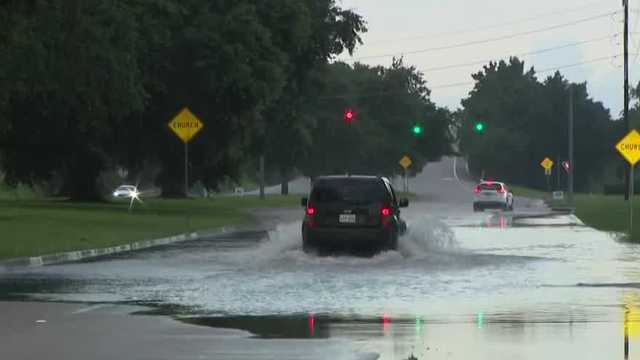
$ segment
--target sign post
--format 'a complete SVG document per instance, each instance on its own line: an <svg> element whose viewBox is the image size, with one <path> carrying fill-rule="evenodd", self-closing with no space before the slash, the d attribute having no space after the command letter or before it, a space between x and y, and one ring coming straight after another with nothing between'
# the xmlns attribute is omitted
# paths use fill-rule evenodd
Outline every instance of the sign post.
<svg viewBox="0 0 640 360"><path fill-rule="evenodd" d="M543 169L544 169L546 178L547 178L547 189L550 193L551 191L551 184L550 179L552 172L552 170L554 163L550 158L546 157L540 164Z"/></svg>
<svg viewBox="0 0 640 360"><path fill-rule="evenodd" d="M403 167L404 171L404 192L407 193L409 192L408 180L407 169L412 165L412 161L410 157L406 155L399 161L399 164Z"/></svg>
<svg viewBox="0 0 640 360"><path fill-rule="evenodd" d="M547 191L550 192L551 192L552 188L551 183L551 179L552 173L551 169L545 169L545 174L547 182Z"/></svg>
<svg viewBox="0 0 640 360"><path fill-rule="evenodd" d="M184 176L185 196L188 196L188 144L195 135L203 129L203 123L187 108L183 108L168 124L169 128L183 141L185 154L184 169L185 173Z"/></svg>
<svg viewBox="0 0 640 360"><path fill-rule="evenodd" d="M630 165L629 199L629 235L632 236L633 226L633 207L634 185L634 168L638 161L640 161L640 133L633 128L625 137L620 140L616 146L616 148L621 155L627 160Z"/></svg>

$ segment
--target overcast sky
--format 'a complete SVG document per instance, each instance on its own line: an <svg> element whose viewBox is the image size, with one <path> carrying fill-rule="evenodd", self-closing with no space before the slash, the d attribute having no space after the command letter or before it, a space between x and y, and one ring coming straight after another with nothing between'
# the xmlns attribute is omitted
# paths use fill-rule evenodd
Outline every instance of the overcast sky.
<svg viewBox="0 0 640 360"><path fill-rule="evenodd" d="M528 66L534 66L536 70L550 70L537 76L541 79L553 73L553 69L568 65L596 60L587 64L559 70L574 83L587 81L590 94L595 100L602 101L617 117L623 106L622 30L623 22L622 0L539 0L535 1L513 0L341 0L342 6L354 10L367 20L369 32L363 36L364 44L358 48L353 58L341 55L340 59L349 62L358 61L369 64L390 65L392 57L379 55L404 55L405 63L423 70L432 92L432 100L439 105L454 109L460 107L460 100L466 96L473 85L448 85L472 82L470 75L481 68L480 64L442 69L433 68L471 63L487 60L506 59L511 55L520 55L556 47L564 48L520 56ZM635 32L639 32L640 0L630 0L631 9L630 16L630 77L632 87L640 78L640 60L637 56L640 38ZM443 47L451 47L447 49L433 50ZM468 45L472 41L480 44Z"/></svg>

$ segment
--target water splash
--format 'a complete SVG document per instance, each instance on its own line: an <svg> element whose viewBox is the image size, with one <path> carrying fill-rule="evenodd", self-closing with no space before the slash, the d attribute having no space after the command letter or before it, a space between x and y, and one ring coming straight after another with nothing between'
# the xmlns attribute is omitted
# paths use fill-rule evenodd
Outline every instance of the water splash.
<svg viewBox="0 0 640 360"><path fill-rule="evenodd" d="M459 251L459 246L452 229L444 222L434 217L423 215L408 220L408 231L399 241L400 248L399 251L405 257L409 258L422 257L434 253Z"/></svg>
<svg viewBox="0 0 640 360"><path fill-rule="evenodd" d="M225 260L260 267L279 263L288 267L310 265L329 266L333 265L356 266L395 263L401 263L408 259L421 259L435 253L453 253L459 248L454 233L449 226L436 218L427 216L419 216L408 221L408 231L399 240L399 251L384 251L372 257L361 257L344 254L332 256L318 256L312 253L307 254L302 251L301 226L300 222L281 224L273 230L255 247L235 253Z"/></svg>

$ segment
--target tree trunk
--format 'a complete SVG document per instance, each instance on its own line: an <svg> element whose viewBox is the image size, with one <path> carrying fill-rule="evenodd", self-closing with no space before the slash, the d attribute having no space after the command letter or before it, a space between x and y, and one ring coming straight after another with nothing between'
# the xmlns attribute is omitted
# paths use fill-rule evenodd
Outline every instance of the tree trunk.
<svg viewBox="0 0 640 360"><path fill-rule="evenodd" d="M177 158L172 161L166 161L158 179L160 185L162 190L162 198L187 198L187 194L185 193L184 172L184 159ZM190 178L189 180L189 185L190 187L193 183Z"/></svg>
<svg viewBox="0 0 640 360"><path fill-rule="evenodd" d="M162 190L162 198L186 198L184 183L184 174L180 174L172 172L164 172L160 177L160 183Z"/></svg>
<svg viewBox="0 0 640 360"><path fill-rule="evenodd" d="M285 168L281 168L280 172L281 178L281 194L284 195L288 195L289 193L289 183L288 185L289 180L288 176L288 172Z"/></svg>
<svg viewBox="0 0 640 360"><path fill-rule="evenodd" d="M96 202L103 201L104 199L98 186L97 181L104 164L103 158L96 150L90 149L84 149L78 148L70 158L67 164L67 170L65 184L63 188L63 193L74 201L83 201Z"/></svg>

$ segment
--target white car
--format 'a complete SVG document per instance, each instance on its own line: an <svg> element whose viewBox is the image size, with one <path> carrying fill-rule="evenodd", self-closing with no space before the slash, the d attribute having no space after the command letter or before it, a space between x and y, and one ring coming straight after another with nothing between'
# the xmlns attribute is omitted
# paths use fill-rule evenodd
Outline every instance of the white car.
<svg viewBox="0 0 640 360"><path fill-rule="evenodd" d="M122 185L115 189L113 193L113 197L118 198L128 198L135 197L138 193L137 187L132 185Z"/></svg>
<svg viewBox="0 0 640 360"><path fill-rule="evenodd" d="M474 194L473 207L474 211L482 211L488 208L494 208L501 209L505 211L513 211L513 194L509 191L504 183L489 181L483 181L478 184L474 190Z"/></svg>

